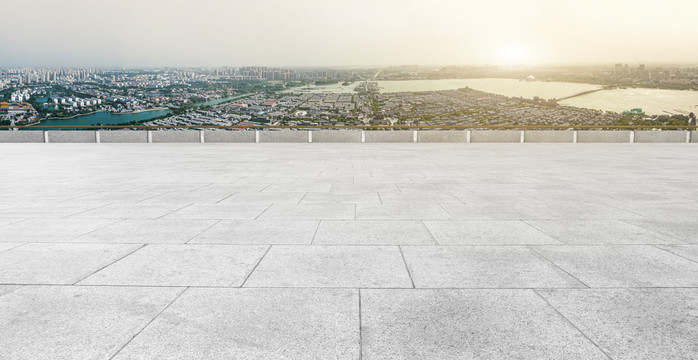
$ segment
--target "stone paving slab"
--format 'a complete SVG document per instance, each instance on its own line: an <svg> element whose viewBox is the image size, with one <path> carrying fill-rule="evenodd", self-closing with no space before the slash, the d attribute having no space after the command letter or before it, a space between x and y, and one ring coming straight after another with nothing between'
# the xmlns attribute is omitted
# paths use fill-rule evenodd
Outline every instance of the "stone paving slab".
<svg viewBox="0 0 698 360"><path fill-rule="evenodd" d="M440 247L420 247L404 246L402 250L416 288L552 288L585 287L584 285L568 274L533 251L525 247L513 246L487 246L465 247L458 246Z"/></svg>
<svg viewBox="0 0 698 360"><path fill-rule="evenodd" d="M141 245L83 244L75 244L29 243L0 253L0 284L72 284L90 275L101 268L110 264L128 254L138 249Z"/></svg>
<svg viewBox="0 0 698 360"><path fill-rule="evenodd" d="M374 289L361 291L362 344L363 359L520 359L606 359L605 355L579 331L572 326L542 299L531 290L471 290L427 289L404 290Z"/></svg>
<svg viewBox="0 0 698 360"><path fill-rule="evenodd" d="M600 246L534 246L535 250L551 261L565 270L588 286L597 288L612 287L698 287L698 263L680 257L655 247L647 245L628 246L624 245Z"/></svg>
<svg viewBox="0 0 698 360"><path fill-rule="evenodd" d="M357 220L437 220L454 219L441 205L435 203L427 204L423 204L407 202L402 203L380 204L379 205L367 204L357 204L356 211L356 216Z"/></svg>
<svg viewBox="0 0 698 360"><path fill-rule="evenodd" d="M629 220L628 223L636 225L646 229L663 235L671 238L677 241L692 244L698 244L698 219L686 220L665 220L643 219L641 220Z"/></svg>
<svg viewBox="0 0 698 360"><path fill-rule="evenodd" d="M307 192L300 202L302 204L317 204L328 203L351 204L381 204L381 198L377 192L347 193L325 192Z"/></svg>
<svg viewBox="0 0 698 360"><path fill-rule="evenodd" d="M307 220L223 220L210 227L188 243L235 244L310 244L318 228L319 221Z"/></svg>
<svg viewBox="0 0 698 360"><path fill-rule="evenodd" d="M107 203L96 204L50 203L33 203L11 208L0 212L0 216L4 217L15 218L61 218L82 213L90 210L99 208L109 204ZM64 199L60 199L61 201L65 201Z"/></svg>
<svg viewBox="0 0 698 360"><path fill-rule="evenodd" d="M324 203L320 204L302 204L298 205L282 204L274 204L260 215L258 219L291 220L342 220L355 219L355 205L345 204Z"/></svg>
<svg viewBox="0 0 698 360"><path fill-rule="evenodd" d="M501 221L424 221L424 223L440 245L514 245L537 244L560 244L560 242L543 232L538 230L524 222L507 220Z"/></svg>
<svg viewBox="0 0 698 360"><path fill-rule="evenodd" d="M0 242L21 240L25 242L66 242L80 236L114 223L116 220L104 219L95 219L91 220L79 219L30 219L24 221L0 227Z"/></svg>
<svg viewBox="0 0 698 360"><path fill-rule="evenodd" d="M209 245L175 245L153 244L144 247L115 263L97 272L77 284L82 285L115 285L156 286L205 286L236 287L241 285L267 250L268 246L231 246Z"/></svg>
<svg viewBox="0 0 698 360"><path fill-rule="evenodd" d="M322 221L313 240L313 244L324 245L435 245L434 238L421 221L362 221Z"/></svg>
<svg viewBox="0 0 698 360"><path fill-rule="evenodd" d="M109 225L90 232L72 239L73 242L112 243L135 243L139 244L148 243L184 243L191 240L198 235L216 223L216 220L197 220L175 219L129 219L118 221ZM96 220L90 220L89 223L91 223Z"/></svg>
<svg viewBox="0 0 698 360"><path fill-rule="evenodd" d="M174 288L103 287L56 286L26 286L0 297L0 337L2 341L0 348L0 358L9 360L40 359L109 359L114 355L167 306L183 290Z"/></svg>
<svg viewBox="0 0 698 360"><path fill-rule="evenodd" d="M218 220L227 219L254 219L264 212L269 206L269 204L193 204L166 214L165 219L199 219L203 220L208 219Z"/></svg>
<svg viewBox="0 0 698 360"><path fill-rule="evenodd" d="M6 251L24 244L25 243L9 242L3 242L5 243L0 243L0 252Z"/></svg>
<svg viewBox="0 0 698 360"><path fill-rule="evenodd" d="M266 204L279 203L298 204L303 199L307 192L238 192L218 202L220 204L252 203L253 204Z"/></svg>
<svg viewBox="0 0 698 360"><path fill-rule="evenodd" d="M677 255L693 261L698 262L698 245L657 245L658 248L665 250Z"/></svg>
<svg viewBox="0 0 698 360"><path fill-rule="evenodd" d="M22 286L20 285L0 285L0 297L1 297L6 294L10 293L15 290L20 288Z"/></svg>
<svg viewBox="0 0 698 360"><path fill-rule="evenodd" d="M390 246L272 246L244 285L248 287L347 287L355 288L364 287L379 287L402 288L413 287L398 246Z"/></svg>
<svg viewBox="0 0 698 360"><path fill-rule="evenodd" d="M354 290L324 289L199 289L192 288L187 291L123 349L114 359L189 359L198 358L223 359L358 359L360 349L358 292Z"/></svg>
<svg viewBox="0 0 698 360"><path fill-rule="evenodd" d="M104 206L72 215L72 218L89 219L154 219L162 217L182 207L181 205L158 205L137 203L119 204L117 203Z"/></svg>
<svg viewBox="0 0 698 360"><path fill-rule="evenodd" d="M615 358L696 358L694 324L698 266L698 158L688 144L315 144L48 144L0 144L0 168L7 181L0 189L0 340L0 358L42 359L87 358L114 358L218 358L358 359L409 358L439 359L461 358L603 358L600 348Z"/></svg>
<svg viewBox="0 0 698 360"><path fill-rule="evenodd" d="M510 220L533 219L543 218L546 217L538 211L522 204L501 204L497 205L483 204L457 204L442 204L443 208L452 216L458 220Z"/></svg>
<svg viewBox="0 0 698 360"><path fill-rule="evenodd" d="M538 291L542 296L575 326L584 331L593 342L597 344L613 359L689 359L698 357L698 316L696 312L698 305L698 289L645 289L571 290L556 289Z"/></svg>
<svg viewBox="0 0 698 360"><path fill-rule="evenodd" d="M676 243L676 240L667 237L645 229L641 227L617 220L527 220L528 224L561 242L567 244L655 244Z"/></svg>

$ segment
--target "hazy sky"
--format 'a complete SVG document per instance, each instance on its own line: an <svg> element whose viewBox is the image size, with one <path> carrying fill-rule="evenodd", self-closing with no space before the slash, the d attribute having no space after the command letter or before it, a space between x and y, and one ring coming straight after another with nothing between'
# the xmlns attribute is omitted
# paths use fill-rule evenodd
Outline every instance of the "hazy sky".
<svg viewBox="0 0 698 360"><path fill-rule="evenodd" d="M546 64L640 62L698 63L698 0L487 0L483 1L433 0L355 0L348 1L314 0L195 0L88 0L0 0L0 66L155 66L270 65L275 66L441 64Z"/></svg>

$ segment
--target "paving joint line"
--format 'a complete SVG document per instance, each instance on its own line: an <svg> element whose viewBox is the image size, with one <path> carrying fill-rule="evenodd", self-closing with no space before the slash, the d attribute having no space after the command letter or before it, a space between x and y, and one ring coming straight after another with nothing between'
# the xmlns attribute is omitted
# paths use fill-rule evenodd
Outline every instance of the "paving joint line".
<svg viewBox="0 0 698 360"><path fill-rule="evenodd" d="M407 263L401 246L398 245L397 248L398 247L400 253L407 272L413 289L415 289L416 288L410 269Z"/></svg>
<svg viewBox="0 0 698 360"><path fill-rule="evenodd" d="M264 210L253 219L251 220L256 220L260 217L270 208L274 205L273 203L269 205L264 209Z"/></svg>
<svg viewBox="0 0 698 360"><path fill-rule="evenodd" d="M313 236L311 240L310 245L313 245L320 226L323 220L318 220L318 225L317 225Z"/></svg>
<svg viewBox="0 0 698 360"><path fill-rule="evenodd" d="M178 294L155 316L144 326L136 333L122 346L109 358L110 360L117 356L125 347L129 344L144 330L151 324L165 311L190 288L186 287Z"/></svg>
<svg viewBox="0 0 698 360"><path fill-rule="evenodd" d="M13 250L20 247L25 245L28 244L27 242L23 243L20 242L18 245L14 246L11 247L0 251L0 253L3 253L8 251Z"/></svg>
<svg viewBox="0 0 698 360"><path fill-rule="evenodd" d="M668 253L675 256L679 257L694 263L698 263L698 261L695 260L676 253L670 250L666 249L660 247L655 244L649 244L649 246L650 246Z"/></svg>
<svg viewBox="0 0 698 360"><path fill-rule="evenodd" d="M185 242L182 244L188 244L193 240L208 230L222 221L224 220L216 220L215 222L201 231Z"/></svg>
<svg viewBox="0 0 698 360"><path fill-rule="evenodd" d="M419 220L419 221L426 230L429 233L432 240L436 246L441 246L441 245L438 241L435 236L424 222L424 220ZM423 246L428 246L426 245L420 245Z"/></svg>
<svg viewBox="0 0 698 360"><path fill-rule="evenodd" d="M106 225L97 228L87 232L78 235L73 237L71 237L69 241L66 242L71 243L76 239L80 239L79 238L103 229L112 225L122 222L126 221L128 219L114 219L115 221ZM104 220L108 220L110 219L106 219Z"/></svg>
<svg viewBox="0 0 698 360"><path fill-rule="evenodd" d="M612 360L613 358L594 341L585 333L570 320L565 316L554 306L542 295L535 289L530 289L540 298L551 308L562 318L571 326L575 329L591 343L601 351L607 358Z"/></svg>
<svg viewBox="0 0 698 360"><path fill-rule="evenodd" d="M299 201L295 204L300 205L306 196L307 196L308 192L306 191Z"/></svg>
<svg viewBox="0 0 698 360"><path fill-rule="evenodd" d="M262 256L261 256L259 260L247 275L243 281L238 288L243 288L248 280L268 253L272 247L274 245L269 245L267 249Z"/></svg>
<svg viewBox="0 0 698 360"><path fill-rule="evenodd" d="M218 204L227 199L237 194L239 192L234 192L230 195L226 196L223 198L215 202L214 204Z"/></svg>
<svg viewBox="0 0 698 360"><path fill-rule="evenodd" d="M84 280L92 276L106 268L118 262L134 253L148 245L149 244L146 244L142 245L122 256L110 263L101 267L87 276L85 276L77 281L76 281L71 285L75 285Z"/></svg>
<svg viewBox="0 0 698 360"><path fill-rule="evenodd" d="M161 219L173 213L188 207L194 205L194 203L190 203L174 210L168 212L163 215L160 216L153 219L154 220Z"/></svg>
<svg viewBox="0 0 698 360"><path fill-rule="evenodd" d="M543 234L549 237L555 241L559 243L560 244L550 244L553 245L567 245L571 246L578 245L580 244L567 244L563 242L555 237L549 234L545 231L529 223L529 221L534 221L536 220L531 220L521 219L519 221L527 225L531 228L542 233Z"/></svg>
<svg viewBox="0 0 698 360"><path fill-rule="evenodd" d="M534 246L528 245L524 245L524 246L538 256L548 262L556 268L563 272L587 288L593 288L563 268L546 257L536 250ZM545 245L540 245L543 246Z"/></svg>
<svg viewBox="0 0 698 360"><path fill-rule="evenodd" d="M117 204L112 202L113 203L109 203L93 208L92 208L82 211L72 214L61 217L59 218L61 219L65 219L81 214L91 211L96 210L110 205Z"/></svg>

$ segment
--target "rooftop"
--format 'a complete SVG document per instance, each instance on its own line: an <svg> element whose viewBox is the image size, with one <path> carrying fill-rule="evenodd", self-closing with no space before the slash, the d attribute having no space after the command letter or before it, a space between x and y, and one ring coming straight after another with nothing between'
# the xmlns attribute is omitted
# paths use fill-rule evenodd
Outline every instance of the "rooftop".
<svg viewBox="0 0 698 360"><path fill-rule="evenodd" d="M690 144L303 144L0 144L0 336L1 359L125 359L222 358L255 359L450 359L483 358L624 359L697 358L698 349L698 156Z"/></svg>

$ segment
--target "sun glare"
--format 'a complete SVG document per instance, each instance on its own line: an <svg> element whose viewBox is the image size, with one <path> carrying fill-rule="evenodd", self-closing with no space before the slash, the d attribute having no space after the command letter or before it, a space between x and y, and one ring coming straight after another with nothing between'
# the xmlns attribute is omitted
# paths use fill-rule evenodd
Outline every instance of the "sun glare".
<svg viewBox="0 0 698 360"><path fill-rule="evenodd" d="M508 44L500 47L498 56L497 61L500 65L524 65L530 63L532 59L532 54L529 48L522 44Z"/></svg>

